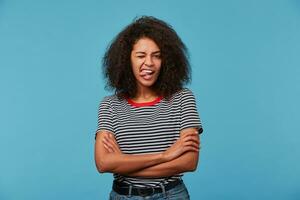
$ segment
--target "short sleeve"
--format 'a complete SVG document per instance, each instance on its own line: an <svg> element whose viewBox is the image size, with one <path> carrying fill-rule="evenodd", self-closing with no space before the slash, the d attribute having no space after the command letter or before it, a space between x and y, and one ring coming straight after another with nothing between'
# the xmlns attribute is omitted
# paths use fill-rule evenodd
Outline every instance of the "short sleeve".
<svg viewBox="0 0 300 200"><path fill-rule="evenodd" d="M198 129L200 135L203 131L202 125L201 122L197 109L195 97L191 90L186 88L184 90L183 88L181 99L181 130L187 128L191 128L193 127Z"/></svg>
<svg viewBox="0 0 300 200"><path fill-rule="evenodd" d="M113 133L114 133L113 126L113 111L111 107L111 103L109 97L104 97L102 101L100 103L98 109L98 120L97 129L95 134L95 138L98 131L103 130L109 131Z"/></svg>

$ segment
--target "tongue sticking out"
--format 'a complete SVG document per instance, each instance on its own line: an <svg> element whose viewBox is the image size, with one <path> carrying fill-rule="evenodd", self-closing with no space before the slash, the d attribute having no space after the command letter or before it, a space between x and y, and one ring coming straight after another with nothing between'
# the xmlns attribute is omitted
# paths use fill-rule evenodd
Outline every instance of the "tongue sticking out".
<svg viewBox="0 0 300 200"><path fill-rule="evenodd" d="M152 78L154 72L150 70L143 70L140 74L144 79L148 80Z"/></svg>
<svg viewBox="0 0 300 200"><path fill-rule="evenodd" d="M152 74L150 75L151 74L147 74L141 77L145 78L144 79L148 80L152 78Z"/></svg>

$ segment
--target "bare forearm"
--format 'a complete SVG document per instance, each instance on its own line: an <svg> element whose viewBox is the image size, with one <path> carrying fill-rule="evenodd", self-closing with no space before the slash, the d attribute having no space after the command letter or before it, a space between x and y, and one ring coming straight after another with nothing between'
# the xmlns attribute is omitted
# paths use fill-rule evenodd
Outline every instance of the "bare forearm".
<svg viewBox="0 0 300 200"><path fill-rule="evenodd" d="M154 154L135 155L123 154L110 154L110 156L107 156L103 161L102 166L106 166L104 168L104 172L109 172L113 173L126 174L143 169L144 168L150 167L168 161L163 155L162 153L158 153Z"/></svg>
<svg viewBox="0 0 300 200"><path fill-rule="evenodd" d="M109 172L123 174L125 175L140 171L141 170L173 160L176 160L174 163L172 162L166 165L160 166L156 168L150 168L149 171L143 171L147 174L144 176L148 176L148 172L154 176L158 173L161 178L161 173L166 174L176 174L185 171L187 163L191 163L191 159L198 159L194 157L198 154L199 149L198 142L198 138L195 137L196 132L188 132L185 134L181 134L180 138L171 146L165 151L160 153L154 154L130 155L122 153L116 141L113 136L109 135L103 135L102 139L99 139L99 149L104 147L104 151L99 151L99 155L101 155L101 152L103 156L95 156L96 164L100 172ZM176 159L182 156L186 152L188 152L187 155L178 160Z"/></svg>
<svg viewBox="0 0 300 200"><path fill-rule="evenodd" d="M144 177L153 178L162 177L166 177L181 173L190 171L194 171L197 167L199 154L196 152L187 152L176 159L163 163L159 164L139 170L131 173L124 174L122 175L137 177Z"/></svg>

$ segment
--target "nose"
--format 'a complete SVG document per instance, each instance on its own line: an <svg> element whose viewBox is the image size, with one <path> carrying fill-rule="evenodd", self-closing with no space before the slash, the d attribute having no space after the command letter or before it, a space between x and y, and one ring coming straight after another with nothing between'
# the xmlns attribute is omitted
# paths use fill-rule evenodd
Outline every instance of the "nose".
<svg viewBox="0 0 300 200"><path fill-rule="evenodd" d="M145 65L150 66L154 65L153 64L152 57L150 56L146 56L145 61Z"/></svg>

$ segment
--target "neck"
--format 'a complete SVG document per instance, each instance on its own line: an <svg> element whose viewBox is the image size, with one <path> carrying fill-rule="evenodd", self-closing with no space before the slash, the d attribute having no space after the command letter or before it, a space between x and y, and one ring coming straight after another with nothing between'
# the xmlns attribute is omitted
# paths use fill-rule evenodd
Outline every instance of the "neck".
<svg viewBox="0 0 300 200"><path fill-rule="evenodd" d="M151 100L158 97L158 96L155 91L154 92L151 88L147 87L138 87L137 93L136 94L134 98L136 100Z"/></svg>

